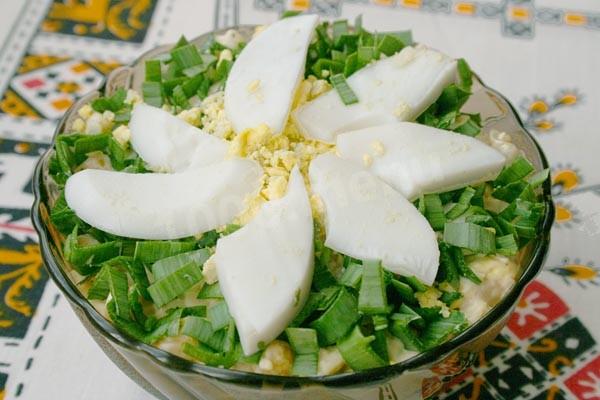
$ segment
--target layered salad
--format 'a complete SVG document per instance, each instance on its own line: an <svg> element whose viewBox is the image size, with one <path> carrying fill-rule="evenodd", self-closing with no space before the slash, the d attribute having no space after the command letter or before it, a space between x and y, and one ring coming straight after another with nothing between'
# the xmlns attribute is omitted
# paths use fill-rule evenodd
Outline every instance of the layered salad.
<svg viewBox="0 0 600 400"><path fill-rule="evenodd" d="M98 311L127 337L207 365L273 375L314 376L370 369L397 363L432 349L469 328L501 300L519 277L522 249L537 237L539 221L545 212L538 187L547 179L548 171L536 171L507 132L483 131L481 116L461 111L472 93L473 77L467 62L413 42L409 32L370 32L357 21L321 22L317 16L287 14L279 22L257 28L250 38L233 29L199 46L182 38L168 53L145 61L145 79L138 91L122 88L79 108L77 117L56 140L48 174L59 195L51 200L52 231L63 252L67 273Z"/></svg>

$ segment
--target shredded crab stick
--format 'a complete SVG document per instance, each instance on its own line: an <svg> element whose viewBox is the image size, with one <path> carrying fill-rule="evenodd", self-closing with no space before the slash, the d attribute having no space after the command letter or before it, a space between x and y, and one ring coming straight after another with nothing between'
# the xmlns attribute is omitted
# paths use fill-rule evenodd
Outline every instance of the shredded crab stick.
<svg viewBox="0 0 600 400"><path fill-rule="evenodd" d="M358 102L346 106L336 91L331 91L294 111L293 116L298 126L304 135L330 143L335 141L335 136L342 132L398 121L410 121L417 117L438 98L444 88L455 80L457 62L444 54L420 45L416 47L406 47L398 53L388 58L377 61L355 73L347 79L347 83L358 98Z"/></svg>
<svg viewBox="0 0 600 400"><path fill-rule="evenodd" d="M153 239L162 240L183 238L205 232L228 223L244 209L246 197L255 194L261 187L262 168L254 161L243 159L233 159L179 173L168 174L154 173L140 174L88 169L74 174L67 180L65 188L65 198L68 205L86 223L112 234L139 239Z"/></svg>
<svg viewBox="0 0 600 400"><path fill-rule="evenodd" d="M415 199L423 194L444 192L495 179L502 169L506 161L505 155L480 140L464 135L415 123L400 122L348 132L337 136L337 151L340 157L366 165L369 170L411 200Z"/></svg>
<svg viewBox="0 0 600 400"><path fill-rule="evenodd" d="M238 330L242 347L247 356L259 350L259 343L267 344L282 333L302 307L309 293L313 272L313 223L310 203L302 176L296 166L292 171L285 196L280 199L265 203L254 219L242 228L218 241L215 256L220 286Z"/></svg>
<svg viewBox="0 0 600 400"><path fill-rule="evenodd" d="M312 189L321 199L325 207L326 246L357 259L368 260L381 260L384 267L392 272L404 275L415 276L427 284L433 283L437 272L439 261L439 253L436 235L426 219L415 207L398 192L381 180L355 163L328 153L315 158L310 165L309 173Z"/></svg>
<svg viewBox="0 0 600 400"><path fill-rule="evenodd" d="M227 141L209 134L162 109L139 103L133 110L129 124L131 132L131 144L133 148L152 170L163 172L179 172L188 168L206 165L223 160L227 154L228 148Z"/></svg>
<svg viewBox="0 0 600 400"><path fill-rule="evenodd" d="M227 80L225 91L225 111L236 132L266 124L276 134L283 130L290 111L295 90L303 77L307 52L318 18L315 14L283 19L271 25L248 43L234 63Z"/></svg>

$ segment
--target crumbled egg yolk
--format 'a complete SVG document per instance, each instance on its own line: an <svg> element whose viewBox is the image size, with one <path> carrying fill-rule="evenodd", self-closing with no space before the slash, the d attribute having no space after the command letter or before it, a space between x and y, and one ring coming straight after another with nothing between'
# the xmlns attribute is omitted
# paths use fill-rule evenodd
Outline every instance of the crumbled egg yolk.
<svg viewBox="0 0 600 400"><path fill-rule="evenodd" d="M230 156L244 157L258 162L263 168L264 172L262 188L258 194L246 199L246 208L234 222L242 226L253 218L264 202L281 198L285 193L290 172L294 166L298 165L309 189L310 184L307 178L309 164L316 156L333 150L335 146L306 138L299 132L291 119L286 125L282 133L274 135L268 126L262 124L255 128L245 130L234 136L230 143L229 152ZM292 104L293 109L315 98L329 89L328 83L311 76L300 83ZM315 218L319 219L323 211L323 206L317 197L313 195L311 201Z"/></svg>
<svg viewBox="0 0 600 400"><path fill-rule="evenodd" d="M234 134L233 128L226 116L224 105L224 92L217 92L205 98L199 107L201 114L200 120L202 129L206 132L224 139L231 139Z"/></svg>

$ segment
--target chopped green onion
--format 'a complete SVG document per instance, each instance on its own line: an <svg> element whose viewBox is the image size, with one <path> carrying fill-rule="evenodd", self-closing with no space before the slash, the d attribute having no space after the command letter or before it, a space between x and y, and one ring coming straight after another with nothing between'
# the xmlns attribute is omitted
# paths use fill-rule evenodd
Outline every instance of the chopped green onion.
<svg viewBox="0 0 600 400"><path fill-rule="evenodd" d="M359 264L355 263L350 263L345 269L342 275L339 280L339 283L346 286L351 287L355 289L358 289L360 283L362 278L363 272L363 266Z"/></svg>
<svg viewBox="0 0 600 400"><path fill-rule="evenodd" d="M108 268L106 273L110 293L114 302L116 315L120 318L127 320L131 319L129 302L128 297L128 282L126 272L118 268Z"/></svg>
<svg viewBox="0 0 600 400"><path fill-rule="evenodd" d="M317 333L314 329L304 328L287 328L285 331L289 342L293 350L297 354L304 354L319 353L319 347L317 339Z"/></svg>
<svg viewBox="0 0 600 400"><path fill-rule="evenodd" d="M72 232L75 226L79 224L81 226L84 224L76 215L74 211L67 205L64 195L64 191L61 191L60 194L51 210L50 219L53 224L59 232L67 235Z"/></svg>
<svg viewBox="0 0 600 400"><path fill-rule="evenodd" d="M122 88L118 88L111 96L107 97L100 97L92 101L91 106L94 110L101 113L105 111L109 111L116 112L120 110L124 106L124 102L126 98L126 91Z"/></svg>
<svg viewBox="0 0 600 400"><path fill-rule="evenodd" d="M383 277L383 270L379 261L363 261L363 275L359 293L358 306L359 311L366 314L384 314L389 311L387 302L386 289Z"/></svg>
<svg viewBox="0 0 600 400"><path fill-rule="evenodd" d="M331 249L325 247L323 243L315 240L315 256L316 254L314 273L312 286L319 290L338 284L337 281L329 269L331 254Z"/></svg>
<svg viewBox="0 0 600 400"><path fill-rule="evenodd" d="M332 84L336 90L342 101L346 105L350 105L358 102L359 100L355 94L346 81L343 74L339 74L332 76L330 80Z"/></svg>
<svg viewBox="0 0 600 400"><path fill-rule="evenodd" d="M451 306L453 302L454 302L462 297L461 293L457 291L453 292L443 292L442 296L440 297L440 301L441 301L446 304L446 305Z"/></svg>
<svg viewBox="0 0 600 400"><path fill-rule="evenodd" d="M428 290L428 287L424 284L417 278L413 276L407 276L401 278L415 291L420 292L424 292Z"/></svg>
<svg viewBox="0 0 600 400"><path fill-rule="evenodd" d="M170 53L173 60L181 70L198 65L203 63L203 61L198 51L198 50L194 44L189 43L183 46L173 49Z"/></svg>
<svg viewBox="0 0 600 400"><path fill-rule="evenodd" d="M366 65L370 63L374 58L375 60L376 51L374 47L366 46L360 46L357 50L357 60L358 64L361 68Z"/></svg>
<svg viewBox="0 0 600 400"><path fill-rule="evenodd" d="M377 48L379 51L387 56L391 56L401 50L405 46L400 39L393 35L385 34L378 44Z"/></svg>
<svg viewBox="0 0 600 400"><path fill-rule="evenodd" d="M144 102L152 106L159 107L163 106L163 88L160 82L153 82L147 81L142 83L142 93Z"/></svg>
<svg viewBox="0 0 600 400"><path fill-rule="evenodd" d="M193 316L189 316L182 319L181 334L192 337L198 340L203 344L217 351L222 351L225 341L227 332L224 330L217 331L213 329L210 321L205 318Z"/></svg>
<svg viewBox="0 0 600 400"><path fill-rule="evenodd" d="M459 275L458 268L452 255L450 251L450 247L445 243L441 243L439 247L440 251L440 266L436 280L448 282L451 285L456 288L458 288L459 282Z"/></svg>
<svg viewBox="0 0 600 400"><path fill-rule="evenodd" d="M196 248L196 243L191 241L137 241L135 247L134 259L143 263L153 263L161 259L166 258L181 253L193 250Z"/></svg>
<svg viewBox="0 0 600 400"><path fill-rule="evenodd" d="M402 301L412 304L416 304L417 300L414 294L414 290L407 284L403 282L393 279L391 280L392 286L399 295Z"/></svg>
<svg viewBox="0 0 600 400"><path fill-rule="evenodd" d="M57 140L55 144L56 159L61 170L66 176L70 176L75 165L74 155L69 145L65 142L61 140Z"/></svg>
<svg viewBox="0 0 600 400"><path fill-rule="evenodd" d="M504 186L518 181L524 178L531 173L534 169L533 165L523 156L518 156L510 165L505 167L498 176L494 182L494 186Z"/></svg>
<svg viewBox="0 0 600 400"><path fill-rule="evenodd" d="M530 187L534 189L540 186L548 179L550 171L547 167L546 169L539 171L532 175L527 178L527 181Z"/></svg>
<svg viewBox="0 0 600 400"><path fill-rule="evenodd" d="M101 264L103 262L119 255L121 251L121 242L117 241L113 241L85 246L78 245L78 226L75 226L74 231L66 238L64 246L64 253L65 257L77 271L83 275L86 275L93 271L90 266Z"/></svg>
<svg viewBox="0 0 600 400"><path fill-rule="evenodd" d="M241 349L238 345L231 351L227 353L218 353L213 351L208 347L201 344L197 346L194 346L188 343L184 343L182 349L183 352L191 357L200 361L210 366L218 366L228 368L235 364L240 357L241 353Z"/></svg>
<svg viewBox="0 0 600 400"><path fill-rule="evenodd" d="M202 280L202 270L193 262L184 266L167 276L157 281L148 287L148 291L154 303L160 307L168 303Z"/></svg>
<svg viewBox="0 0 600 400"><path fill-rule="evenodd" d="M197 296L198 299L223 299L223 296L218 283L217 283L209 285L205 284L200 291Z"/></svg>
<svg viewBox="0 0 600 400"><path fill-rule="evenodd" d="M374 336L364 337L358 326L356 326L351 333L337 344L338 350L350 368L357 371L384 366L388 364L375 352L371 346L371 342L375 340Z"/></svg>
<svg viewBox="0 0 600 400"><path fill-rule="evenodd" d="M316 375L318 371L318 360L319 348L316 331L312 329L300 328L287 328L286 333L290 344L295 354L292 370L292 374L299 376L307 376Z"/></svg>
<svg viewBox="0 0 600 400"><path fill-rule="evenodd" d="M197 247L201 248L210 247L214 247L219 237L219 235L215 230L211 230L202 234L200 238L197 243Z"/></svg>
<svg viewBox="0 0 600 400"><path fill-rule="evenodd" d="M389 356L388 352L387 345L388 344L385 330L376 330L372 333L375 339L371 344L373 351L382 359L383 359L387 366L389 363Z"/></svg>
<svg viewBox="0 0 600 400"><path fill-rule="evenodd" d="M300 15L302 12L303 11L293 10L286 10L281 14L280 19L283 19L292 17Z"/></svg>
<svg viewBox="0 0 600 400"><path fill-rule="evenodd" d="M122 318L117 314L116 309L115 300L111 299L107 304L107 311L110 319L116 328L121 332L135 339L143 342L148 343L146 340L147 334L144 328L138 322L127 319Z"/></svg>
<svg viewBox="0 0 600 400"><path fill-rule="evenodd" d="M469 208L471 200L474 196L476 192L472 187L467 187L461 194L457 203L453 205L451 209L446 213L446 218L450 220L455 219L460 216Z"/></svg>
<svg viewBox="0 0 600 400"><path fill-rule="evenodd" d="M87 298L90 300L105 300L109 294L110 290L108 278L108 272L109 266L103 266L99 272L95 276L91 286L88 291Z"/></svg>
<svg viewBox="0 0 600 400"><path fill-rule="evenodd" d="M162 78L161 68L161 64L159 60L146 60L145 63L145 81L156 82L161 82Z"/></svg>
<svg viewBox="0 0 600 400"><path fill-rule="evenodd" d="M519 247L517 243L513 234L506 234L508 235L501 236L496 238L496 245L498 253L506 256L512 256L518 253Z"/></svg>
<svg viewBox="0 0 600 400"><path fill-rule="evenodd" d="M173 102L176 105L183 108L188 108L189 106L188 98L182 87L182 85L177 85L173 90L172 96Z"/></svg>
<svg viewBox="0 0 600 400"><path fill-rule="evenodd" d="M332 30L333 38L334 42L337 43L341 37L343 35L349 32L347 20L338 20L333 22L332 26Z"/></svg>
<svg viewBox="0 0 600 400"><path fill-rule="evenodd" d="M182 317L190 316L205 317L206 317L207 311L207 307L204 305L199 305L197 306L187 307L183 309Z"/></svg>
<svg viewBox="0 0 600 400"><path fill-rule="evenodd" d="M463 58L457 59L457 69L460 82L460 86L463 90L467 91L471 91L472 81L472 72L467 62Z"/></svg>
<svg viewBox="0 0 600 400"><path fill-rule="evenodd" d="M179 254L156 261L152 266L152 272L155 280L159 280L187 264L194 263L200 268L210 256L209 250L204 249L203 249L193 251Z"/></svg>
<svg viewBox="0 0 600 400"><path fill-rule="evenodd" d="M179 335L180 326L180 320L183 314L183 309L173 309L169 310L168 314L156 322L155 326L151 332L147 335L146 340L147 342L152 344L166 336L175 336Z"/></svg>
<svg viewBox="0 0 600 400"><path fill-rule="evenodd" d="M227 305L225 301L221 301L210 305L207 309L207 319L211 322L213 330L217 331L229 325L231 318Z"/></svg>
<svg viewBox="0 0 600 400"><path fill-rule="evenodd" d="M330 73L338 73L343 72L345 64L343 62L326 59L320 59L312 66L312 70L318 78L324 77L323 72L326 71Z"/></svg>
<svg viewBox="0 0 600 400"><path fill-rule="evenodd" d="M336 342L347 334L354 324L358 321L359 317L356 297L349 292L344 286L339 291L335 299L329 308L317 319L310 324L310 327L317 330L320 345L327 346Z"/></svg>
<svg viewBox="0 0 600 400"><path fill-rule="evenodd" d="M292 375L297 376L312 376L317 375L318 371L318 353L310 353L306 354L297 354L294 359L292 367Z"/></svg>
<svg viewBox="0 0 600 400"><path fill-rule="evenodd" d="M422 317L415 313L412 309L408 308L409 309L404 308L401 313L392 314L391 319L390 332L401 340L407 350L417 351L421 351L424 346L417 335L415 330L411 327L411 323L418 324L422 323L423 321Z"/></svg>
<svg viewBox="0 0 600 400"><path fill-rule="evenodd" d="M75 141L74 146L74 154L78 156L84 156L88 153L95 151L99 151L104 149L107 147L110 134L99 134L95 135L91 135L80 138Z"/></svg>
<svg viewBox="0 0 600 400"><path fill-rule="evenodd" d="M449 317L436 320L430 323L423 332L421 339L425 348L428 349L438 345L445 341L450 337L455 335L463 331L468 326L468 322L465 317L464 314L458 311L452 311Z"/></svg>
<svg viewBox="0 0 600 400"><path fill-rule="evenodd" d="M519 198L528 187L529 186L526 182L522 181L517 181L508 184L504 186L500 186L493 191L491 195L495 198L509 203Z"/></svg>
<svg viewBox="0 0 600 400"><path fill-rule="evenodd" d="M290 325L292 327L296 327L300 325L314 313L319 307L323 299L323 295L322 292L311 292L308 297L307 301L303 307L293 320Z"/></svg>
<svg viewBox="0 0 600 400"><path fill-rule="evenodd" d="M140 293L146 300L150 300L147 290L149 283L145 268L143 264L135 261L130 257L124 256L119 256L103 262L103 266L106 265L113 267L117 267L127 271L131 277Z"/></svg>
<svg viewBox="0 0 600 400"><path fill-rule="evenodd" d="M454 261L458 271L460 275L470 280L476 284L480 284L481 282L480 278L476 275L466 263L462 249L458 247L451 247L449 250L452 257Z"/></svg>
<svg viewBox="0 0 600 400"><path fill-rule="evenodd" d="M462 222L451 222L445 224L443 238L445 242L451 245L467 249L477 253L490 254L495 251L495 233L491 230L472 223Z"/></svg>
<svg viewBox="0 0 600 400"><path fill-rule="evenodd" d="M344 77L348 77L352 75L358 68L358 56L356 52L354 52L346 57L343 73Z"/></svg>
<svg viewBox="0 0 600 400"><path fill-rule="evenodd" d="M446 221L443 206L439 195L435 194L427 194L424 196L425 210L425 216L434 230L442 230Z"/></svg>

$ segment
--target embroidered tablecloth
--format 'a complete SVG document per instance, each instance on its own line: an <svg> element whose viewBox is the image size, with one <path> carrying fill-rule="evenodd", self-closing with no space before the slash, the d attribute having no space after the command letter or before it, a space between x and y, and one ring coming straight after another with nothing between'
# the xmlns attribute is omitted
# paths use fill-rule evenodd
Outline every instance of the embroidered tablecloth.
<svg viewBox="0 0 600 400"><path fill-rule="evenodd" d="M104 74L158 45L176 41L181 34L191 37L218 27L271 22L285 9L308 9L329 18L362 16L366 27L379 30L413 29L414 37L453 56L466 58L487 84L508 96L550 159L557 210L551 250L543 273L530 285L506 329L479 358L475 366L450 384L442 397L452 399L600 399L600 311L600 161L600 2L593 0L211 0L6 0L0 2L0 399L151 399L111 363L80 325L66 301L45 273L28 213L32 200L30 180L37 157L46 149L58 118L78 97L101 84ZM385 398L395 399L394 394L384 390Z"/></svg>

